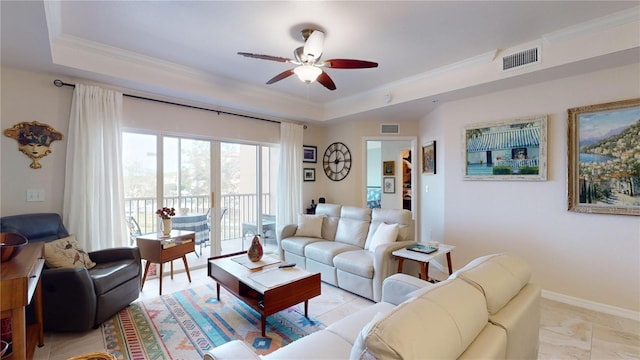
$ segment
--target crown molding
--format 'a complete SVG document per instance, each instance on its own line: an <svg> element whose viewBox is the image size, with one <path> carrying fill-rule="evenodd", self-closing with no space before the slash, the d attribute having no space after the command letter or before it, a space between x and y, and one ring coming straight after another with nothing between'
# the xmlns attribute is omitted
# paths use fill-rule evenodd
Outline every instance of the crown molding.
<svg viewBox="0 0 640 360"><path fill-rule="evenodd" d="M577 37L585 36L619 26L634 22L640 21L640 6L617 12L606 16L591 20L553 32L546 34L540 38L547 43L551 43L566 40Z"/></svg>

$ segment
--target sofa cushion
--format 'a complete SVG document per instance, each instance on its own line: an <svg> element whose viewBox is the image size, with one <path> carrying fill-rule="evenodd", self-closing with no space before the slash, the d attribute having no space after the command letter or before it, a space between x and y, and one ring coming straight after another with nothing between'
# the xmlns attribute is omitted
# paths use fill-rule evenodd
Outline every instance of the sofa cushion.
<svg viewBox="0 0 640 360"><path fill-rule="evenodd" d="M52 240L63 238L69 235L63 224L62 220L59 214L55 213L37 213L33 214L26 214L7 216L1 218L0 225L2 232L8 232L19 233L27 238L31 242L51 241Z"/></svg>
<svg viewBox="0 0 640 360"><path fill-rule="evenodd" d="M371 240L369 247L369 251L374 252L376 247L381 244L396 242L398 235L398 224L387 224L383 223L378 226Z"/></svg>
<svg viewBox="0 0 640 360"><path fill-rule="evenodd" d="M475 286L485 295L489 314L495 314L507 304L529 282L530 276L530 269L526 261L514 255L504 253L481 257L474 260L451 276L460 278Z"/></svg>
<svg viewBox="0 0 640 360"><path fill-rule="evenodd" d="M339 359L344 358L351 350L352 344L348 342L339 336L331 332L325 331L318 331L286 345L269 354L262 357L263 360L276 359L289 359L293 360L306 359Z"/></svg>
<svg viewBox="0 0 640 360"><path fill-rule="evenodd" d="M351 206L343 206L337 228L335 237L335 241L364 248L365 242L367 238L368 231L371 220L371 209Z"/></svg>
<svg viewBox="0 0 640 360"><path fill-rule="evenodd" d="M295 236L300 236L320 238L322 237L322 230L323 220L324 216L320 215L306 215L298 214L298 226L296 230Z"/></svg>
<svg viewBox="0 0 640 360"><path fill-rule="evenodd" d="M339 254L334 257L333 262L336 268L365 278L372 279L374 275L373 254L367 250L356 250L354 251L347 251Z"/></svg>
<svg viewBox="0 0 640 360"><path fill-rule="evenodd" d="M117 287L131 279L137 277L139 267L136 263L138 259L123 259L121 260L98 264L89 271L89 274L93 281L96 294L101 295Z"/></svg>
<svg viewBox="0 0 640 360"><path fill-rule="evenodd" d="M471 285L460 279L451 279L433 286L419 297L409 299L379 319L375 319L360 332L351 352L351 359L423 359L427 350L430 358L441 359L454 359L460 356L487 324L488 316L485 310L486 304L481 293Z"/></svg>
<svg viewBox="0 0 640 360"><path fill-rule="evenodd" d="M281 242L281 246L284 251L300 256L304 256L304 250L307 245L311 243L318 242L323 240L319 238L307 237L290 237L282 240Z"/></svg>
<svg viewBox="0 0 640 360"><path fill-rule="evenodd" d="M48 268L71 267L82 267L90 269L97 265L92 261L87 253L81 248L74 235L71 235L67 237L45 243L45 262Z"/></svg>
<svg viewBox="0 0 640 360"><path fill-rule="evenodd" d="M317 241L319 242L314 242L306 246L304 250L304 256L309 259L331 266L335 266L334 259L338 254L348 251L359 250L360 248L350 245L333 241Z"/></svg>
<svg viewBox="0 0 640 360"><path fill-rule="evenodd" d="M319 203L316 208L316 215L320 215L324 216L324 219L322 229L322 238L324 239L333 241L335 238L337 227L341 212L342 206L338 204L333 204Z"/></svg>
<svg viewBox="0 0 640 360"><path fill-rule="evenodd" d="M359 310L335 322L325 329L332 332L345 340L351 344L354 344L360 332L364 326L371 322L371 320L379 314L383 315L393 310L396 307L392 304L384 302L380 302L373 305Z"/></svg>
<svg viewBox="0 0 640 360"><path fill-rule="evenodd" d="M370 248L371 241L379 225L383 223L390 224L398 224L398 241L413 240L413 222L410 211L401 209L389 209L377 208L372 210L371 217L371 222L369 226L368 234L364 248L366 249Z"/></svg>

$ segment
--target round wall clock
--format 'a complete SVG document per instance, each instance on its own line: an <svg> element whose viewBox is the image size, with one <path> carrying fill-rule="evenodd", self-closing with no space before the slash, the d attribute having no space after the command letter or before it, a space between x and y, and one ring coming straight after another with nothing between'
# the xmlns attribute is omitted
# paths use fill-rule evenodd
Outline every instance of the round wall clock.
<svg viewBox="0 0 640 360"><path fill-rule="evenodd" d="M326 176L333 181L342 181L348 174L351 167L351 154L347 146L340 142L335 142L328 146L324 154L323 161L323 166Z"/></svg>

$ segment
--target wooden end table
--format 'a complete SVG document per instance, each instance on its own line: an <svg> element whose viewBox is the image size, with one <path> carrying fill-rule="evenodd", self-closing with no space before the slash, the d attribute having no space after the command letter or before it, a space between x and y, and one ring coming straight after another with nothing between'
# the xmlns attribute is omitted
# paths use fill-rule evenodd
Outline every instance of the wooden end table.
<svg viewBox="0 0 640 360"><path fill-rule="evenodd" d="M428 281L429 279L428 274L429 262L433 259L441 255L446 255L448 270L450 276L452 273L451 251L455 249L455 246L443 244L440 244L438 251L428 254L409 250L406 248L402 248L391 253L398 258L398 273L402 273L404 260L410 260L418 262L420 264L421 272L421 279Z"/></svg>
<svg viewBox="0 0 640 360"><path fill-rule="evenodd" d="M0 290L1 318L11 317L13 345L12 359L32 359L36 342L41 348L44 344L42 298L41 273L45 263L44 256L44 243L40 242L29 243L13 259L1 263ZM33 302L35 312L35 324L26 325L26 306Z"/></svg>
<svg viewBox="0 0 640 360"><path fill-rule="evenodd" d="M169 236L165 236L161 233L152 233L141 235L136 238L138 247L140 251L141 258L146 260L144 274L142 279L141 288L143 288L148 272L151 263L155 263L160 264L159 283L159 295L162 295L163 264L167 262L171 262L171 279L173 279L173 260L182 258L189 282L191 282L191 278L187 261L186 254L195 251L195 232L191 231L176 230L172 230Z"/></svg>
<svg viewBox="0 0 640 360"><path fill-rule="evenodd" d="M208 274L216 283L217 297L220 301L220 285L260 314L262 336L265 337L266 320L268 316L288 308L304 301L304 309L305 317L308 317L308 300L321 294L320 273L312 273L297 267L281 269L277 266L281 264L267 265L257 269L250 269L234 260L234 257L247 257L246 252L239 255L235 254L225 256L209 258L208 265Z"/></svg>

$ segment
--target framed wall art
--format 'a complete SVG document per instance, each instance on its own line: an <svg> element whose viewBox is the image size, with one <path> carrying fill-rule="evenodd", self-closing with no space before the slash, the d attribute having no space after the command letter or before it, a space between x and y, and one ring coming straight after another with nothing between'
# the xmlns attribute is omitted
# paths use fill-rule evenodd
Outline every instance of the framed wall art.
<svg viewBox="0 0 640 360"><path fill-rule="evenodd" d="M395 161L383 161L383 176L395 176Z"/></svg>
<svg viewBox="0 0 640 360"><path fill-rule="evenodd" d="M431 141L422 146L422 174L436 174L436 141Z"/></svg>
<svg viewBox="0 0 640 360"><path fill-rule="evenodd" d="M568 109L568 210L576 212L640 216L640 98L632 99Z"/></svg>
<svg viewBox="0 0 640 360"><path fill-rule="evenodd" d="M391 193L389 194L395 193L395 177L383 177L383 193Z"/></svg>
<svg viewBox="0 0 640 360"><path fill-rule="evenodd" d="M303 162L306 163L317 163L317 146L315 146L303 145Z"/></svg>
<svg viewBox="0 0 640 360"><path fill-rule="evenodd" d="M303 171L303 181L306 182L312 182L316 180L316 172L314 168L304 168Z"/></svg>
<svg viewBox="0 0 640 360"><path fill-rule="evenodd" d="M542 115L523 118L480 124L476 124L465 127L463 134L463 167L464 180L503 180L526 181L545 181L547 176L547 115Z"/></svg>

